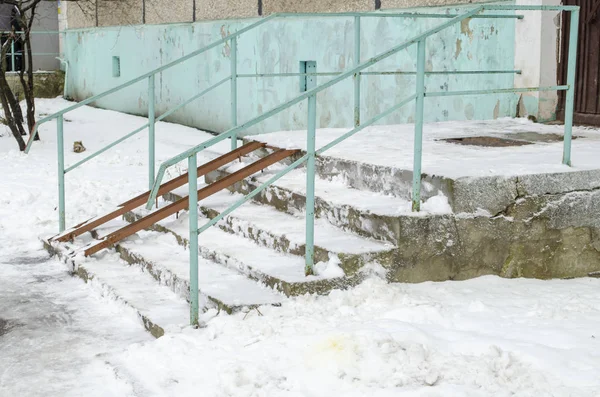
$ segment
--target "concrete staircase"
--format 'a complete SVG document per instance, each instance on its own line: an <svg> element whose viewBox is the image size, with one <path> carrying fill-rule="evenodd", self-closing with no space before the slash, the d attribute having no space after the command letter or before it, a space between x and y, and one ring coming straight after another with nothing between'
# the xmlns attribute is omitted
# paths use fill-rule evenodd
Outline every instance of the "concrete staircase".
<svg viewBox="0 0 600 397"><path fill-rule="evenodd" d="M233 312L252 309L261 305L278 305L290 296L308 293L325 293L335 288L346 288L357 284L362 278L361 268L367 263L392 264L397 250L390 233L383 232L384 228L368 226L369 222L376 224L379 218L391 217L392 209L406 204L406 200L358 189L322 178L317 181L317 217L315 225L315 259L318 275L304 277L304 249L303 182L294 178L303 176L300 171L287 180L297 184L298 191L277 186L243 206L200 235L199 242L199 290L203 307ZM158 338L170 327L186 326L189 316L189 289L188 215L186 210L171 216L91 257L84 257L82 250L92 242L153 212L139 208L67 243L44 241L47 249L62 258L76 275L97 286L103 294L115 297L135 309L147 329ZM241 197L239 193L256 184L256 178L248 178L229 191L224 190L200 202L200 226ZM242 163L226 167L205 178L209 183L255 160L256 156L242 158ZM183 186L159 199L159 209L186 196L188 186ZM263 177L274 172L272 167L259 174Z"/></svg>
<svg viewBox="0 0 600 397"><path fill-rule="evenodd" d="M452 179L424 176L422 213L410 212L411 172L328 157L320 157L317 162L315 240L316 276L304 277L305 223L305 169L294 170L199 236L199 289L202 307L234 312L283 303L287 297L307 293L323 294L335 288L348 288L360 282L367 271L383 269L388 280L394 282L409 282L457 280L492 274L508 277L556 278L592 275L599 271L600 255L597 221L600 217L600 171L582 171L559 174L526 175L515 177L473 177ZM188 321L189 274L188 221L186 210L172 215L87 259L81 252L89 243L149 214L146 210L138 208L69 243L46 242L47 248L67 262L75 274L99 287L102 293L119 299L136 310L146 328L158 337L171 327L185 326ZM216 216L245 194L271 177L283 163L258 172L199 202L199 226ZM271 149L263 149L207 174L204 183L211 184L271 153ZM186 196L188 186L182 186L161 197L159 209Z"/></svg>

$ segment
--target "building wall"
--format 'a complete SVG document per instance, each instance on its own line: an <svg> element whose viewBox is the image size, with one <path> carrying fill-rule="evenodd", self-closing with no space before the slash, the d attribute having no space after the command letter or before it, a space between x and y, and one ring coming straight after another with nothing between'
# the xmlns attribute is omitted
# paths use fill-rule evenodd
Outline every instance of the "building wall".
<svg viewBox="0 0 600 397"><path fill-rule="evenodd" d="M329 12L374 11L378 10L425 6L443 6L483 2L485 0L168 0L89 0L68 6L68 19L69 28L81 28L85 27L129 25L145 23L150 24L188 22L207 20L218 20L248 18L268 15L279 12Z"/></svg>
<svg viewBox="0 0 600 397"><path fill-rule="evenodd" d="M85 29L68 32L66 39L67 55L70 64L69 79L70 95L79 100L104 91L176 59L247 25L254 20L228 20L181 24ZM354 63L354 18L339 17L335 18L295 18L272 21L241 36L238 46L238 74L298 72L300 60L315 60L320 72L335 72L345 70ZM432 37L427 44L427 71L451 70L514 69L515 20L511 19L472 19L460 25L451 27ZM231 50L228 43L160 74L157 79L157 110L159 114L190 98L205 88L229 75ZM513 94L426 98L426 121L486 119L515 115L518 96ZM238 122L248 120L298 95L298 77L239 78ZM362 18L361 59L366 59L383 52L420 32L440 24L440 19L386 18ZM366 120L415 92L415 76L407 75L376 76L370 75L362 78L362 119ZM172 121L215 131L230 129L230 88L227 84L197 100L171 117ZM349 79L325 91L318 96L318 126L323 127L345 127L353 125L353 81ZM427 90L432 91L513 87L514 77L510 74L431 76L427 78ZM147 114L147 82L137 84L98 102L97 106L143 115ZM306 124L306 105L302 103L252 128L250 132L303 129ZM414 71L416 49L414 45L375 66L370 70L389 71ZM413 121L414 107L413 103L381 121L388 124ZM120 57L121 77L112 77L112 56ZM460 12L460 9L437 8L416 11ZM329 77L319 77L318 82L323 83Z"/></svg>
<svg viewBox="0 0 600 397"><path fill-rule="evenodd" d="M534 11L524 11L525 19L516 23L515 50L515 68L523 71L521 75L516 76L515 87L553 86L557 84L558 42L560 30L560 13L555 11L538 12ZM554 120L556 116L556 109L558 101L557 91L546 91L542 92L531 92L522 94L519 104L519 115L531 115L540 121ZM518 0L516 4L527 5L560 5L560 0Z"/></svg>
<svg viewBox="0 0 600 397"><path fill-rule="evenodd" d="M54 71L60 69L60 62L55 58L59 56L59 51L58 16L57 2L51 1L41 1L36 8L36 15L32 29L35 32L50 32L47 34L31 34L32 52L40 54L43 53L49 55L34 55L33 63L35 70Z"/></svg>
<svg viewBox="0 0 600 397"><path fill-rule="evenodd" d="M34 55L33 63L35 71L41 70L48 71L53 71L59 69L59 63L56 59L59 55L58 16L57 3L44 1L38 4L32 27L32 32L48 32L47 34L35 33L31 33L31 39L32 51ZM11 31L11 13L14 7L8 4L0 4L0 31ZM14 53L18 53L18 49Z"/></svg>

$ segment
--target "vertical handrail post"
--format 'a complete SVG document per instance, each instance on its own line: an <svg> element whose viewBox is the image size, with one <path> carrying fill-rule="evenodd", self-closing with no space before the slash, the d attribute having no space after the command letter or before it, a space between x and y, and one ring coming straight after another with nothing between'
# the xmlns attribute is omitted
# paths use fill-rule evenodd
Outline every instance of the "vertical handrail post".
<svg viewBox="0 0 600 397"><path fill-rule="evenodd" d="M421 172L422 154L422 137L423 129L424 107L425 79L425 56L426 38L417 42L417 63L416 86L415 128L414 135L414 150L413 173L412 202L412 211L416 212L420 211Z"/></svg>
<svg viewBox="0 0 600 397"><path fill-rule="evenodd" d="M198 244L198 215L197 170L197 156L194 154L188 157L188 167L189 207L189 242L190 264L190 325L197 325L199 318L199 299L198 276L198 257L199 253Z"/></svg>
<svg viewBox="0 0 600 397"><path fill-rule="evenodd" d="M11 63L12 61L11 67L11 71L15 72L16 71L15 64L15 39L14 37L11 43Z"/></svg>
<svg viewBox="0 0 600 397"><path fill-rule="evenodd" d="M564 141L563 152L563 158L562 163L571 167L571 150L572 132L574 105L576 66L577 44L578 38L579 16L579 9L570 12L570 26L568 50L568 58L567 81L568 88L566 92L565 113Z"/></svg>
<svg viewBox="0 0 600 397"><path fill-rule="evenodd" d="M313 275L314 257L314 228L315 206L315 151L316 129L316 93L308 97L307 138L307 157L306 174L307 178L306 187L306 233L305 256L305 276ZM306 73L316 73L312 76L306 75L306 91L316 87L317 74L316 63L309 62L306 68Z"/></svg>
<svg viewBox="0 0 600 397"><path fill-rule="evenodd" d="M65 229L65 217L66 213L65 208L65 178L64 155L64 145L63 116L62 114L57 117L57 149L58 177L59 208L59 233L62 233Z"/></svg>
<svg viewBox="0 0 600 397"><path fill-rule="evenodd" d="M238 94L237 89L237 36L231 39L231 50L230 54L231 68L231 124L232 128L237 126L237 98ZM237 147L237 134L231 137L231 150L235 150Z"/></svg>
<svg viewBox="0 0 600 397"><path fill-rule="evenodd" d="M152 189L154 183L155 177L155 76L153 73L148 79L148 112L149 134L149 189Z"/></svg>
<svg viewBox="0 0 600 397"><path fill-rule="evenodd" d="M354 123L355 127L360 125L360 98L361 72L359 72L354 75ZM356 66L360 64L360 45L361 35L360 16L354 16L354 65Z"/></svg>

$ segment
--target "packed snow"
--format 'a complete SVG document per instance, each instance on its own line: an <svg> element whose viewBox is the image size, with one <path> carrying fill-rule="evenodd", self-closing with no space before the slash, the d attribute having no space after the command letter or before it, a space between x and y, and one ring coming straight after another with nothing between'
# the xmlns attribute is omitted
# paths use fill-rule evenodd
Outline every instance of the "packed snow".
<svg viewBox="0 0 600 397"><path fill-rule="evenodd" d="M367 267L371 276L359 286L349 291L334 291L327 296L305 296L287 300L279 307L267 306L232 315L210 310L202 315L205 328L178 327L156 341L145 331L135 313L96 286L68 276L66 266L46 256L37 237L57 232L56 151L55 125L47 124L41 129L42 142L35 143L29 156L18 152L13 138L0 130L0 260L0 396L348 396L599 396L600 384L600 278L546 281L487 277L458 282L389 285L381 279L382 270L374 263ZM67 175L67 225L72 225L111 208L147 188L146 136L143 132ZM68 115L65 125L66 163L71 165L83 157L68 150L73 141L82 139L88 154L145 122L142 118L87 107ZM201 131L167 123L157 124L157 161L163 160L211 136ZM38 112L47 114L68 105L65 100L38 100ZM198 162L212 158L230 146L226 142L207 151ZM319 266L326 272L336 272L336 257ZM574 159L579 149L574 141ZM463 132L464 122L455 125ZM451 131L452 123L443 124Z"/></svg>
<svg viewBox="0 0 600 397"><path fill-rule="evenodd" d="M584 127L573 127L573 135L577 138L572 141L572 168L562 164L563 142L540 142L524 146L496 147L468 146L444 141L442 139L485 136L500 138L523 140L523 135L540 134L550 134L563 135L564 125L547 125L535 123L526 119L501 118L497 120L473 121L455 121L426 124L423 129L422 172L427 174L454 178L471 176L476 177L502 175L509 176L540 173L568 172L600 168L598 156L600 149L600 135L597 130ZM408 170L413 169L414 124L403 125L381 125L368 127L327 151L322 155L371 164ZM306 149L306 131L286 131L253 136L254 139L282 148ZM316 149L322 147L350 130L340 128L322 128L316 132Z"/></svg>

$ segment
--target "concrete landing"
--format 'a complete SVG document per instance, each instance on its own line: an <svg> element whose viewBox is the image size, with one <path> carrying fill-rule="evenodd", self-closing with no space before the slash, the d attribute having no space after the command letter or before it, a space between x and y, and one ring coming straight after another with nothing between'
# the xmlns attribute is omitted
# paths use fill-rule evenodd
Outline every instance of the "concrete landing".
<svg viewBox="0 0 600 397"><path fill-rule="evenodd" d="M412 213L409 206L392 204L386 209L381 194L391 200L409 201L411 195L413 152L413 125L369 127L317 158L316 202L319 215L338 226L365 236L385 240L398 247L394 255L384 265L390 281L413 282L432 280L463 279L489 274L512 277L560 278L592 275L600 269L600 130L576 127L572 144L572 168L562 164L563 126L538 124L522 119L503 119L488 121L434 123L424 126L422 204L421 213ZM298 169L285 176L256 200L288 212L291 201L298 211L304 206L305 170ZM305 149L306 131L291 131L251 136L246 140L259 140L275 147ZM319 129L317 133L317 149L345 133L349 129ZM271 175L261 174L236 189L243 193L267 180ZM328 189L335 183L339 188Z"/></svg>
<svg viewBox="0 0 600 397"><path fill-rule="evenodd" d="M493 215L499 214L520 196L528 195L558 194L576 191L588 191L600 187L600 130L575 126L572 144L572 168L562 164L563 146L563 126L537 124L525 119L501 119L485 121L432 123L424 126L422 167L423 177L422 196L426 213L428 200L438 195L446 196L453 213L472 213L481 212ZM318 160L319 175L330 180L340 180L350 187L397 197L411 201L414 133L412 125L369 127L326 152ZM306 142L305 131L288 131L252 136L251 140L259 140L276 147L305 149ZM340 136L348 129L319 129L317 135L317 149Z"/></svg>
<svg viewBox="0 0 600 397"><path fill-rule="evenodd" d="M510 176L546 173L558 173L600 169L600 133L597 129L574 127L573 132L576 138L572 143L572 167L561 165L563 125L536 124L526 119L503 118L498 120L427 123L423 131L423 159L422 170L425 174L454 179L465 177ZM369 127L324 153L326 157L406 170L412 170L413 162L414 128L412 124ZM306 131L285 131L252 136L251 138L282 148L306 149ZM499 146L489 143L485 145L466 145L447 141L469 137L488 137L515 141L515 145ZM317 149L334 140L350 129L318 129L316 139Z"/></svg>

